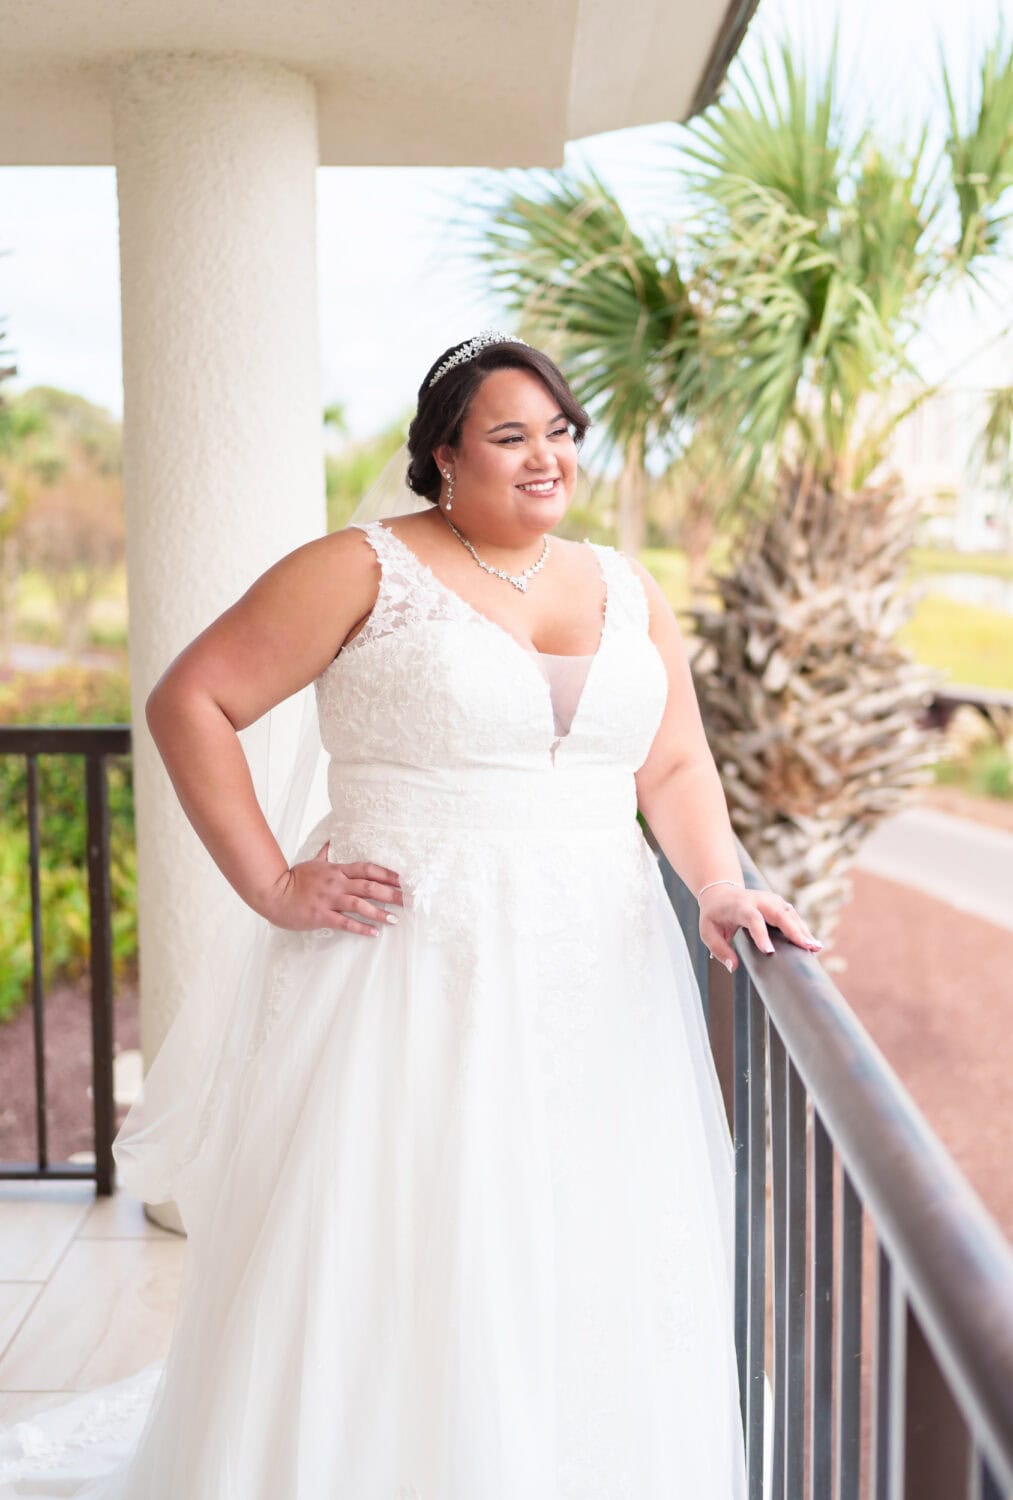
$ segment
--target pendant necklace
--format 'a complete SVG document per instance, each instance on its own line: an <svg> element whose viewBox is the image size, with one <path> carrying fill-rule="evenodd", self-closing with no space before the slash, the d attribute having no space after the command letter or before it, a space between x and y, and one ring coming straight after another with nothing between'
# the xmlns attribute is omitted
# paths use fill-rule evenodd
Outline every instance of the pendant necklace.
<svg viewBox="0 0 1013 1500"><path fill-rule="evenodd" d="M480 567L486 571L509 582L521 592L526 592L529 579L543 567L550 549L549 536L545 534L542 553L536 562L517 575L510 574L506 570L488 565L479 557L472 544L457 528L441 508L440 512L453 532L468 549Z"/></svg>

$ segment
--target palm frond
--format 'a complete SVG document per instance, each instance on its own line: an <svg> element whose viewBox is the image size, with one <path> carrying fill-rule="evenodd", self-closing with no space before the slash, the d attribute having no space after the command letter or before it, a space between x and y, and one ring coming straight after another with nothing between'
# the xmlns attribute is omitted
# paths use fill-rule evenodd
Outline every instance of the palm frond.
<svg viewBox="0 0 1013 1500"><path fill-rule="evenodd" d="M566 169L533 182L529 173L522 182L491 183L481 218L471 225L470 248L487 270L489 286L517 320L521 335L541 344L564 367L577 396L601 422L608 443L617 449L664 440L680 410L688 410L700 377L696 315L675 258L632 227L617 199L597 172L586 166L579 171Z"/></svg>
<svg viewBox="0 0 1013 1500"><path fill-rule="evenodd" d="M940 42L940 66L947 109L949 130L946 147L959 214L959 239L953 250L958 267L967 267L972 260L993 256L999 249L1012 214L1005 196L1013 184L1013 45L1000 18L999 32L982 59L977 100L965 125L960 120L953 89Z"/></svg>

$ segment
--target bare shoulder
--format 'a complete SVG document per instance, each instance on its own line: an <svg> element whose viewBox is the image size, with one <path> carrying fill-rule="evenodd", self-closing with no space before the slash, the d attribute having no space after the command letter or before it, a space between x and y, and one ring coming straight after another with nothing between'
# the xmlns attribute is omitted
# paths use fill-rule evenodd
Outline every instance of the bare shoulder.
<svg viewBox="0 0 1013 1500"><path fill-rule="evenodd" d="M281 557L251 585L250 593L265 601L275 594L288 597L289 608L309 619L325 600L330 604L335 628L340 628L342 616L362 605L368 609L372 601L364 602L371 593L375 596L379 570L376 554L363 530L355 526L348 526L307 541Z"/></svg>
<svg viewBox="0 0 1013 1500"><path fill-rule="evenodd" d="M215 699L237 729L245 727L278 703L314 680L332 661L356 623L374 607L380 570L368 539L359 528L349 527L308 541L281 557L249 585L247 591L202 631L169 665L151 692L151 698L177 692L203 693Z"/></svg>

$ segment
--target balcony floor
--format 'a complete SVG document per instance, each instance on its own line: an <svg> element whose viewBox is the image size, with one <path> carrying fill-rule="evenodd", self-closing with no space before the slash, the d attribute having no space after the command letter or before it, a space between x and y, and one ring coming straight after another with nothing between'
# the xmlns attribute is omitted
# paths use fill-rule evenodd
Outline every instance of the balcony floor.
<svg viewBox="0 0 1013 1500"><path fill-rule="evenodd" d="M145 1219L141 1203L120 1186L111 1198L97 1198L93 1182L46 1181L0 1182L0 1422L8 1422L65 1396L117 1380L168 1352L186 1245L184 1238Z"/></svg>

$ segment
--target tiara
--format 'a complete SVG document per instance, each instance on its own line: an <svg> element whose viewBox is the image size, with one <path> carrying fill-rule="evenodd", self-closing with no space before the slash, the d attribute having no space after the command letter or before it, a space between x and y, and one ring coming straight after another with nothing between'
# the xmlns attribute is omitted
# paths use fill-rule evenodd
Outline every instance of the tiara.
<svg viewBox="0 0 1013 1500"><path fill-rule="evenodd" d="M526 341L512 334L492 329L485 329L458 349L455 353L442 362L429 381L427 388L431 388L440 378L452 368L469 361L485 348L499 342L517 342L529 347Z"/></svg>

